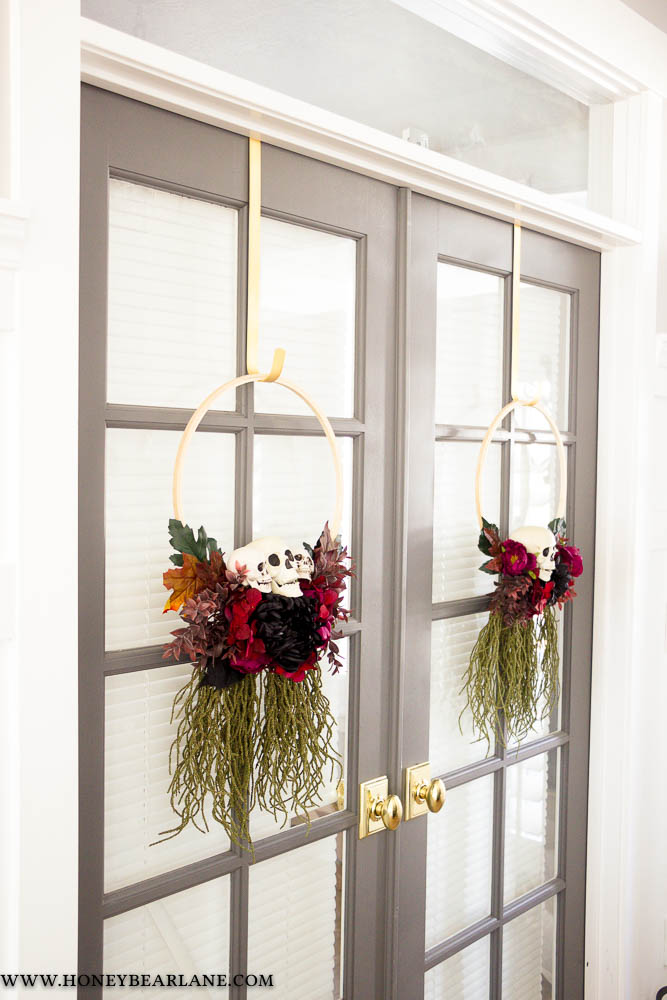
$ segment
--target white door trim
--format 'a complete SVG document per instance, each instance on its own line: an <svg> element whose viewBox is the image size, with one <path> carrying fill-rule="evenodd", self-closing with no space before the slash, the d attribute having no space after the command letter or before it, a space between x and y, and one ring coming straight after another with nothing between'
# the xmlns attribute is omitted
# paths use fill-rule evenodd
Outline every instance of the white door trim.
<svg viewBox="0 0 667 1000"><path fill-rule="evenodd" d="M287 96L82 17L81 75L84 82L163 108L289 149L443 200L511 221L516 219L527 227L599 250L640 243L642 234L635 228L581 208L554 197Z"/></svg>
<svg viewBox="0 0 667 1000"><path fill-rule="evenodd" d="M639 93L646 88L646 83L545 23L532 13L506 0L392 0L397 4L518 69L560 90L582 103L591 104L613 101Z"/></svg>
<svg viewBox="0 0 667 1000"><path fill-rule="evenodd" d="M598 538L615 538L615 550L628 555L622 578L613 568L609 550L599 543L597 557L589 845L586 996L593 1000L624 1000L631 985L632 957L624 958L629 940L632 820L621 803L630 790L632 766L617 768L609 735L624 731L630 705L639 695L628 675L630 660L616 654L622 648L630 656L637 626L631 624L628 609L634 605L641 568L637 562L636 505L626 491L629 464L636 466L635 434L639 427L642 380L636 357L629 378L625 355L630 341L651 338L651 308L638 313L635 305L655 295L656 263L653 202L656 191L656 141L659 119L655 94L636 94L637 82L623 73L604 73L607 89L617 86L623 99L609 111L614 121L613 174L608 178L611 206L649 229L645 245L643 231L561 203L548 196L300 102L82 18L81 73L83 81L185 115L283 146L426 194L505 219L518 219L527 226L605 252L602 269L600 433L598 496ZM590 87L601 86L600 60L575 45L569 53L568 71L588 79ZM442 0L446 5L485 7L516 9L508 0ZM563 38L544 22L544 39ZM637 206L636 193L647 183L648 187ZM552 44L550 58L557 58L558 44ZM519 50L522 43L520 31L513 38ZM507 31L512 32L512 18L507 14ZM616 403L623 398L623 414Z"/></svg>

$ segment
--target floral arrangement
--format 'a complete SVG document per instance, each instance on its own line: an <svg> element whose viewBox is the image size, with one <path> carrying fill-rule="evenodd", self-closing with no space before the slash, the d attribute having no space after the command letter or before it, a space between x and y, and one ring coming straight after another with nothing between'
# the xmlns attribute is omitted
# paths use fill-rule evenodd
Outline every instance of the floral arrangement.
<svg viewBox="0 0 667 1000"><path fill-rule="evenodd" d="M567 543L565 519L556 517L547 527L527 526L517 529L509 539L501 540L497 526L483 519L478 548L487 557L480 570L497 577L490 603L489 621L482 629L472 652L464 686L476 731L490 746L496 734L504 741L510 739L520 742L539 720L549 715L557 701L559 690L558 630L555 612L575 597L574 582L583 571L583 563L579 549Z"/></svg>
<svg viewBox="0 0 667 1000"><path fill-rule="evenodd" d="M261 538L225 556L201 526L197 535L179 520L169 520L173 567L164 573L164 584L170 591L164 610L178 610L184 624L165 648L164 657L195 664L191 678L176 696L172 716L180 719L170 756L170 797L180 824L160 836L174 837L190 823L208 831L207 808L235 842L252 850L248 816L255 803L286 821L291 809L304 814L317 802L325 768L341 766L332 742L335 722L322 689L320 662L325 659L334 673L340 669L337 623L349 617L342 603L347 579L351 574L347 552L326 525L316 545L287 546L280 538Z"/></svg>

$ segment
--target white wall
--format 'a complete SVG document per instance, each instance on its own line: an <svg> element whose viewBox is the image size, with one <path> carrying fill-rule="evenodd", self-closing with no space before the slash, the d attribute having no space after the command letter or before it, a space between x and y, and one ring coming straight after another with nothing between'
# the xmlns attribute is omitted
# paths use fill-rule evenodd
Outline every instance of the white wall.
<svg viewBox="0 0 667 1000"><path fill-rule="evenodd" d="M74 970L76 959L76 538L78 123L78 6L75 0L9 0L19 16L20 169L8 203L0 202L0 464L6 481L0 496L0 513L8 536L2 551L3 631L0 635L0 801L4 806L0 835L0 959L10 972L14 961L28 971ZM589 993L589 1000L651 1000L666 979L662 923L667 914L664 844L667 831L665 792L665 632L667 604L664 567L667 484L662 430L667 424L667 399L655 365L655 329L667 331L667 294L663 277L658 290L658 321L653 303L629 300L627 328L613 345L618 436L607 436L607 501L630 498L616 508L619 531L626 511L636 526L634 551L621 551L612 532L599 543L613 553L608 580L629 602L607 600L596 612L606 614L611 632L615 619L632 617L630 654L620 662L619 676L631 679L627 703L605 702L598 714L596 738L607 740L610 752L603 778L605 800L615 800L619 826L602 832L607 842L622 833L615 852L606 850L599 889L621 883L612 899L614 913L602 913L620 933L607 938L601 957L604 989ZM667 65L662 57L664 38L616 0L524 0L523 5L631 71L647 71L657 90L667 94ZM617 281L626 283L629 272L642 290L642 257L633 251L614 251ZM612 648L598 666L601 678L615 670L624 647ZM640 344L628 338L633 323L633 309L645 309ZM624 390L631 375L638 390L636 407L628 414ZM638 433L623 439L623 422L629 414ZM667 197L663 199L663 249L667 244ZM0 147L7 142L6 117L0 117ZM648 245L644 264L655 269L655 251ZM663 250L660 274L665 275L667 251ZM10 611L12 596L18 604L15 619Z"/></svg>
<svg viewBox="0 0 667 1000"><path fill-rule="evenodd" d="M10 32L16 40L12 67L17 129L13 138L6 115L0 118L0 150L9 147L16 170L0 205L0 456L3 484L0 501L4 537L1 550L2 624L0 631L0 798L2 812L0 839L0 958L3 971L72 971L76 970L77 896L77 521L79 12L77 0L9 0Z"/></svg>

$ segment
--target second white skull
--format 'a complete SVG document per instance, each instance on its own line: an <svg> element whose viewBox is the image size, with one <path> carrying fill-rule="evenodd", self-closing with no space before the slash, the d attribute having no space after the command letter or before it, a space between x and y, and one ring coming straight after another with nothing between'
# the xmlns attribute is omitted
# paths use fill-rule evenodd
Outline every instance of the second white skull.
<svg viewBox="0 0 667 1000"><path fill-rule="evenodd" d="M538 526L523 526L511 533L511 539L524 545L528 553L534 554L536 558L539 578L544 582L548 582L555 567L556 539L550 529Z"/></svg>
<svg viewBox="0 0 667 1000"><path fill-rule="evenodd" d="M298 579L311 580L314 569L314 563L311 555L304 545L294 547L293 553Z"/></svg>
<svg viewBox="0 0 667 1000"><path fill-rule="evenodd" d="M245 566L247 570L245 581L246 585L253 587L265 593L271 592L271 585L272 579L266 555L262 548L256 542L252 542L247 545L232 552L224 557L228 569L233 572L237 572L237 564L239 568Z"/></svg>
<svg viewBox="0 0 667 1000"><path fill-rule="evenodd" d="M287 547L282 539L275 537L266 537L255 540L253 544L261 548L265 558L271 579L271 592L286 597L300 597L302 593L300 587L293 553L291 549Z"/></svg>

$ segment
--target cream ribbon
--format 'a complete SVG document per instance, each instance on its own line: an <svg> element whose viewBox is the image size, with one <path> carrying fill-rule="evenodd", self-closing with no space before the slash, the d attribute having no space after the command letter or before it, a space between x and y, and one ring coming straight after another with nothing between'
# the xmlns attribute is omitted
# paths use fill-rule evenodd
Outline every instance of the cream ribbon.
<svg viewBox="0 0 667 1000"><path fill-rule="evenodd" d="M532 407L544 416L554 436L558 450L560 490L556 517L564 517L566 508L567 488L567 456L561 435L555 422L548 412L539 405L539 398L528 400L520 400L517 389L519 366L520 334L521 239L521 225L515 221L513 235L512 309L511 338L511 402L505 405L493 419L482 442L477 464L475 480L475 500L478 523L482 528L481 493L481 483L484 461L494 433L507 414L511 412L518 406Z"/></svg>
<svg viewBox="0 0 667 1000"><path fill-rule="evenodd" d="M317 419L329 443L335 469L336 496L334 510L330 526L331 535L335 538L340 530L343 504L343 473L334 431L327 417L315 402L303 389L281 377L286 352L281 348L275 349L270 372L262 374L258 368L260 261L261 187L261 141L250 137L249 142L248 258L247 339L246 364L248 374L239 376L219 386L211 392L195 411L188 422L180 441L174 466L172 488L174 516L183 523L182 486L185 455L191 439L205 415L216 400L226 392L248 383L261 382L274 382L295 394L308 406Z"/></svg>

